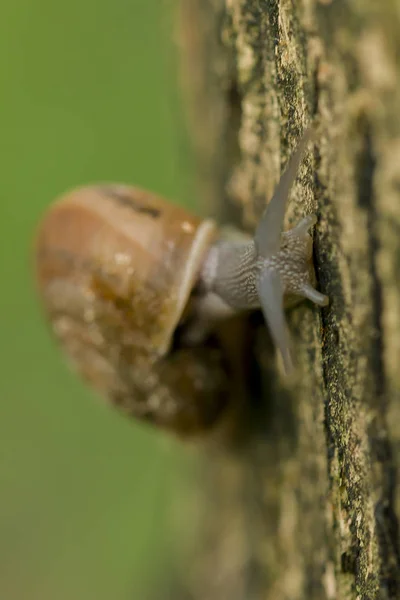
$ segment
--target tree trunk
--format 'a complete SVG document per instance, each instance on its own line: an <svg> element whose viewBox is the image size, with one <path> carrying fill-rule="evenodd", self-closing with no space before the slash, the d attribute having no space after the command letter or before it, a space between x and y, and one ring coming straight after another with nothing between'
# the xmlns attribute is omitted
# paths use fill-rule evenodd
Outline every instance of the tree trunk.
<svg viewBox="0 0 400 600"><path fill-rule="evenodd" d="M314 233L314 261L319 289L330 296L330 306L321 310L304 302L288 314L297 367L295 381L285 381L260 315L251 315L236 343L244 361L242 384L245 388L240 424L247 435L203 447L201 506L203 522L196 553L184 582L188 597L198 600L304 600L400 598L400 559L396 507L398 500L396 464L400 442L400 294L398 282L400 258L400 13L399 0L318 0L181 0L181 53L188 114L199 167L198 183L208 214L252 232L307 122L317 122L317 139L301 169L287 212L287 226L314 211L319 217Z"/></svg>

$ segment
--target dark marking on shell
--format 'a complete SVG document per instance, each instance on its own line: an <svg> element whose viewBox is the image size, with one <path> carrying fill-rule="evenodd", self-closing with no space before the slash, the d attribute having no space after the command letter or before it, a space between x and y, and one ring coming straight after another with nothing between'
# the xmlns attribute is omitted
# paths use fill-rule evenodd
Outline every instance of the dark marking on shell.
<svg viewBox="0 0 400 600"><path fill-rule="evenodd" d="M134 200L132 196L132 192L124 192L122 186L102 186L98 188L101 193L109 197L113 200L117 202L121 205L129 208L139 213L146 214L155 219L159 218L162 211L156 208L149 206L144 205L139 202Z"/></svg>

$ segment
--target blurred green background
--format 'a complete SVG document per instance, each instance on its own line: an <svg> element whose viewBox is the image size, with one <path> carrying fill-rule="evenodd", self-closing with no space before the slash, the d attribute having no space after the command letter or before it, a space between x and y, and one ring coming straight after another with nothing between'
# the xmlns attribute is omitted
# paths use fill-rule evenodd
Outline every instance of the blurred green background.
<svg viewBox="0 0 400 600"><path fill-rule="evenodd" d="M46 329L34 291L32 272L32 240L39 217L54 197L74 185L100 180L133 182L183 201L188 179L181 133L171 28L175 6L155 0L72 0L62 3L49 0L20 0L0 4L0 133L1 137L0 262L0 553L0 600L68 600L148 598L144 590L165 550L167 512L179 451L172 443L144 427L128 421L104 406L67 370Z"/></svg>

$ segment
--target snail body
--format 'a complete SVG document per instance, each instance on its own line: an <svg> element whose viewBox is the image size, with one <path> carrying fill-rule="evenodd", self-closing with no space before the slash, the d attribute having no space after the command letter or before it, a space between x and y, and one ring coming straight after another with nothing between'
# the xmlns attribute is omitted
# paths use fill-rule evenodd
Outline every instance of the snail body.
<svg viewBox="0 0 400 600"><path fill-rule="evenodd" d="M221 349L214 343L205 343L205 333L212 322L238 311L262 308L273 339L280 351L287 371L292 367L284 310L284 299L291 295L304 296L321 305L327 304L327 298L312 288L312 240L307 231L315 222L315 216L305 217L296 227L285 233L281 233L287 198L308 138L307 133L290 160L252 240L229 240L212 220L199 218L153 194L130 186L109 184L84 187L67 194L52 205L43 219L37 236L36 267L39 290L54 333L76 371L98 391L127 413L182 434L189 434L209 428L217 421L227 402L229 376ZM197 330L204 333L191 338L189 329Z"/></svg>

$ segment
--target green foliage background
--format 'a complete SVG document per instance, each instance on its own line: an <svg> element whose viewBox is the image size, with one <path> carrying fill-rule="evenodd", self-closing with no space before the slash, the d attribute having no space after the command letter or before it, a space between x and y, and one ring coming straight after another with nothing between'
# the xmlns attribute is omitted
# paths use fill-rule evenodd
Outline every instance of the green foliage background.
<svg viewBox="0 0 400 600"><path fill-rule="evenodd" d="M179 115L171 40L172 8L157 0L71 0L62 3L49 0L17 0L0 6L0 134L1 138L0 265L0 598L6 600L100 600L145 598L144 587L165 550L166 506L170 493L177 452L170 443L146 428L127 421L107 408L67 370L47 331L35 294L32 267L32 244L37 221L53 198L72 186L98 180L134 182L171 197L183 198L187 170L182 164L182 137L177 130Z"/></svg>

